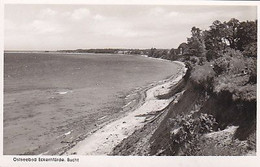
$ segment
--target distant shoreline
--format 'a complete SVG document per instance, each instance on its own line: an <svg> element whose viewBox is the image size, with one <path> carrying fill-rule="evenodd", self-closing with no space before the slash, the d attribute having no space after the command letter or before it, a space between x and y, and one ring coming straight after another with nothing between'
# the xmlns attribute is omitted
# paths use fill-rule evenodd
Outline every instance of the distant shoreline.
<svg viewBox="0 0 260 167"><path fill-rule="evenodd" d="M54 51L4 51L4 53L34 53L49 54L81 54L79 55L84 54L99 54L106 55L104 54L115 55L132 55L143 56L148 57L147 55L139 54L131 54L115 53L102 53L86 52L70 52Z"/></svg>

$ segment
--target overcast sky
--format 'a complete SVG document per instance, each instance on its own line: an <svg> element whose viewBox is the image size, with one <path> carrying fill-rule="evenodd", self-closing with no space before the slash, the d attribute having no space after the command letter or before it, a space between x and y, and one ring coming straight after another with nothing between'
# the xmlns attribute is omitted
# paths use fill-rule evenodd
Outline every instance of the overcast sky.
<svg viewBox="0 0 260 167"><path fill-rule="evenodd" d="M244 6L158 6L148 5L144 6L140 5L10 5L5 5L5 50L50 50L67 49L90 48L149 48L153 47L160 48L176 48L180 43L185 42L190 35L190 30L193 25L202 29L206 29L216 20L227 21L234 17L242 21L256 19L256 7Z"/></svg>

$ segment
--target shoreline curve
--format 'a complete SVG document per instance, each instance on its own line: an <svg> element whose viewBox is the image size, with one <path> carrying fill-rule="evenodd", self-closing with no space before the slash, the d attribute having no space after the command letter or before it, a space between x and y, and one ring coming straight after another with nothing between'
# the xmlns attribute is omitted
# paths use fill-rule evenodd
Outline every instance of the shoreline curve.
<svg viewBox="0 0 260 167"><path fill-rule="evenodd" d="M171 97L167 99L160 99L157 97L166 94L170 91L172 87L180 81L186 73L187 70L183 62L175 61L170 62L175 63L180 66L176 75L174 75L167 79L166 80L158 81L156 85L151 84L142 91L145 93L145 97L142 99L138 99L142 102L129 112L125 116L114 121L110 122L94 132L89 135L84 139L75 144L73 147L65 151L62 155L109 155L118 144L123 140L128 137L137 130L142 128L146 123L147 117L152 118L155 113L162 112L174 99ZM170 61L168 60L161 59L164 61Z"/></svg>

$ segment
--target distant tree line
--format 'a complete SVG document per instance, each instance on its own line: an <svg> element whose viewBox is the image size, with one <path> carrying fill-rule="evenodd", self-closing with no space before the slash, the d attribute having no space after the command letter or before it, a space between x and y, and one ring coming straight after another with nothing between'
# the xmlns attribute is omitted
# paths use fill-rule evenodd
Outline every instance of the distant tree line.
<svg viewBox="0 0 260 167"><path fill-rule="evenodd" d="M147 55L149 51L149 49L115 49L109 48L106 48L102 49L84 49L68 50L59 50L59 52L76 53L100 53L117 54L130 54Z"/></svg>
<svg viewBox="0 0 260 167"><path fill-rule="evenodd" d="M186 43L182 43L182 45L181 43L177 49L171 48L173 49L161 49L151 48L149 52L148 53L148 57L162 58L165 59L169 60L173 60L173 61L178 59L179 60L180 60L182 56L186 54L187 46L187 44Z"/></svg>

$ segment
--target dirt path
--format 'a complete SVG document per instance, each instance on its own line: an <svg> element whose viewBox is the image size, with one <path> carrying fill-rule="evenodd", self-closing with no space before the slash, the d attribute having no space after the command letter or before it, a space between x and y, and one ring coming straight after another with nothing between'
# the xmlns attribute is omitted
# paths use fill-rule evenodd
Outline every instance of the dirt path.
<svg viewBox="0 0 260 167"><path fill-rule="evenodd" d="M157 97L168 93L171 87L177 83L185 75L186 71L184 64L178 62L178 64L181 64L179 71L177 75L172 77L169 80L161 81L157 86L151 85L153 87L146 91L146 97L143 104L135 109L135 110L124 117L117 120L106 125L102 128L90 135L82 141L77 144L72 148L65 153L65 155L70 155L74 154L81 155L108 155L113 149L117 145L124 139L131 135L135 131L143 127L146 123L145 124L146 120L149 116L149 119L153 118L152 116L161 111L169 105L174 98L164 99L158 99Z"/></svg>

